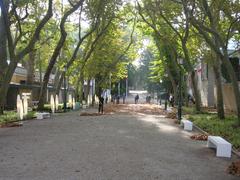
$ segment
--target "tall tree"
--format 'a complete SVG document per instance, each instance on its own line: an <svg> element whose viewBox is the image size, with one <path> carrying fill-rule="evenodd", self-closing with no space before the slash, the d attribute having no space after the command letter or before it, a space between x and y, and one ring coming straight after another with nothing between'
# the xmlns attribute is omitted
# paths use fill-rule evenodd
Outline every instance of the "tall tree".
<svg viewBox="0 0 240 180"><path fill-rule="evenodd" d="M236 102L238 121L240 125L240 94L239 87L236 75L229 59L228 48L228 44L230 39L234 33L234 29L236 28L235 24L240 21L238 15L229 24L225 19L224 14L222 17L223 22L225 22L225 26L227 23L227 27L218 28L220 24L221 20L219 17L221 13L221 8L220 2L203 0L195 2L196 1L189 1L183 0L182 3L183 7L185 10L185 14L187 14L190 22L199 32L203 37L208 44L220 59L222 63L226 68L230 77Z"/></svg>
<svg viewBox="0 0 240 180"><path fill-rule="evenodd" d="M84 0L79 0L78 2L72 5L70 9L66 11L62 18L60 23L60 27L61 35L59 40L49 61L49 63L46 71L44 76L39 97L38 109L41 110L44 108L45 97L49 80L50 75L53 68L55 64L61 50L63 46L67 36L67 33L65 29L65 23L68 17L77 10L78 10L79 7L83 5Z"/></svg>
<svg viewBox="0 0 240 180"><path fill-rule="evenodd" d="M24 47L22 47L22 40L26 41L26 35L30 35L27 33L22 31L22 25L29 15L28 9L29 4L28 2L24 3L24 7L25 11L24 16L20 15L19 12L20 7L20 3L16 3L13 1L1 0L0 3L1 12L0 19L0 33L2 50L3 54L2 53L0 61L1 61L0 66L1 71L0 82L0 114L3 114L5 100L11 79L17 65L23 58L26 55L33 50L36 43L39 38L40 33L43 28L52 16L52 0L48 0L48 7L47 12L39 23L32 32L31 36ZM16 30L13 37L12 29ZM16 25L16 29L12 27ZM10 19L15 19L14 22ZM9 54L9 60L7 55L7 54Z"/></svg>

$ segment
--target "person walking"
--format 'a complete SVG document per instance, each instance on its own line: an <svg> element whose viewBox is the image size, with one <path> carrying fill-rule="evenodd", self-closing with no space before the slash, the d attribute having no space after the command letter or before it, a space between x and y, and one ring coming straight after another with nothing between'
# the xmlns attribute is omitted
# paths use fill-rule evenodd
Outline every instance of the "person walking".
<svg viewBox="0 0 240 180"><path fill-rule="evenodd" d="M103 99L102 95L99 100L99 105L98 112L101 113L99 112L103 113L104 97Z"/></svg>
<svg viewBox="0 0 240 180"><path fill-rule="evenodd" d="M106 96L105 100L105 104L109 103L108 102L108 96Z"/></svg>
<svg viewBox="0 0 240 180"><path fill-rule="evenodd" d="M172 107L174 107L174 97L175 96L171 95L170 94L169 101Z"/></svg>
<svg viewBox="0 0 240 180"><path fill-rule="evenodd" d="M139 99L139 95L137 94L135 97L135 104L137 104Z"/></svg>

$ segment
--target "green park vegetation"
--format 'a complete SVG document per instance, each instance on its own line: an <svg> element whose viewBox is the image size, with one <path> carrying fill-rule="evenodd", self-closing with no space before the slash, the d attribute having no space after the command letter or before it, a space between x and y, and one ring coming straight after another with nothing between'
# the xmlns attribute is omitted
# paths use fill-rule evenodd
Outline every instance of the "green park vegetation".
<svg viewBox="0 0 240 180"><path fill-rule="evenodd" d="M2 125L13 122L19 121L19 119L17 115L17 112L15 111L5 111L3 115L0 116L0 125ZM36 117L35 115L35 111L29 111L27 115L25 116L24 116L23 120L27 120L32 119Z"/></svg>

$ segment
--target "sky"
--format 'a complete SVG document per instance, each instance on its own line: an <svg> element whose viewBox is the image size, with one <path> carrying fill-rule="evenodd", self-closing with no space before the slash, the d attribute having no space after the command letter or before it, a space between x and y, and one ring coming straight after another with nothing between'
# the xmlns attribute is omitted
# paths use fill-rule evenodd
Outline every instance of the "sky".
<svg viewBox="0 0 240 180"><path fill-rule="evenodd" d="M138 51L139 58L138 58L133 61L133 65L137 66L138 68L140 65L141 59L140 61L141 57L141 56L145 49L146 49L150 42L150 39L146 38L144 40L143 38L142 45L142 49L141 47Z"/></svg>

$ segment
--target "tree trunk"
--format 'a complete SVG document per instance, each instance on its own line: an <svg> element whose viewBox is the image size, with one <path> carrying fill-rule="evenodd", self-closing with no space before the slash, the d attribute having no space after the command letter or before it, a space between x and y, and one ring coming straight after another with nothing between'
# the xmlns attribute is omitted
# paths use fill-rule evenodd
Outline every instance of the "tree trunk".
<svg viewBox="0 0 240 180"><path fill-rule="evenodd" d="M1 83L0 90L0 114L3 114L4 107L7 95L8 90L12 77L13 74L15 70L17 65L15 64L11 64L11 66L9 66L5 74L4 73L4 77L0 77L0 85Z"/></svg>
<svg viewBox="0 0 240 180"><path fill-rule="evenodd" d="M177 85L173 76L169 68L170 67L166 67L166 69L167 73L172 85L173 89L175 103L178 102L177 87Z"/></svg>
<svg viewBox="0 0 240 180"><path fill-rule="evenodd" d="M93 94L92 97L92 105L94 108L95 100L95 94Z"/></svg>
<svg viewBox="0 0 240 180"><path fill-rule="evenodd" d="M54 81L54 86L53 84L54 88L54 97L57 95L59 95L59 93L61 86L62 82L60 83L59 81L61 80L62 76L61 72L57 69L55 74ZM60 84L60 88L59 86Z"/></svg>
<svg viewBox="0 0 240 180"><path fill-rule="evenodd" d="M95 97L94 84L94 80L92 79L91 78L92 84L91 88L92 94L91 93L92 98L92 102L91 103L94 108L95 101Z"/></svg>
<svg viewBox="0 0 240 180"><path fill-rule="evenodd" d="M48 66L44 76L42 85L41 86L40 96L39 97L38 110L42 110L44 107L46 91L47 91L47 87L49 80L50 75L55 64L58 56L63 45L65 41L67 35L64 33L61 37L57 45L51 58Z"/></svg>
<svg viewBox="0 0 240 180"><path fill-rule="evenodd" d="M2 54L5 50L5 39L7 39L8 50L9 56L10 62L9 60L9 65L5 64L7 63L6 58L3 62L1 58L0 62L0 66L1 72L3 68L4 70L2 75L1 73L0 81L1 85L0 92L1 96L0 101L0 113L2 113L4 108L5 99L7 95L8 88L12 77L19 61L23 59L23 57L33 50L34 47L36 42L39 38L39 35L42 29L48 21L52 16L52 0L49 0L47 13L43 18L35 29L33 35L29 41L26 47L21 49L16 55L16 50L17 44L14 44L11 32L10 18L8 10L9 3L10 2L6 0L4 1L1 0L0 3L1 10L0 25L0 38L2 42L0 42L0 47L2 56L5 56L4 53ZM7 65L4 67L2 66Z"/></svg>
<svg viewBox="0 0 240 180"><path fill-rule="evenodd" d="M196 78L195 78L196 76L195 71L191 63L189 55L189 52L186 45L186 42L182 41L182 46L185 58L185 60L188 72L190 72L192 85L193 89L193 94L195 98L195 105L196 111L200 112L201 110L201 98L200 93L198 88L198 84Z"/></svg>
<svg viewBox="0 0 240 180"><path fill-rule="evenodd" d="M5 76L6 70L7 65L8 67L7 58L7 38L3 16L0 16L0 79L1 79Z"/></svg>
<svg viewBox="0 0 240 180"><path fill-rule="evenodd" d="M217 99L217 110L218 116L220 119L224 119L224 106L222 90L221 73L220 59L219 55L215 52L214 53L215 58L213 58L213 68L216 80ZM215 28L219 31L221 28L220 23L219 25L220 15L219 11L214 11L218 9L218 7L213 7L213 12L214 16L212 20L211 21L211 25L214 30ZM214 41L218 48L219 46L220 48L220 44L217 38L213 36ZM216 5L215 3L214 6Z"/></svg>
<svg viewBox="0 0 240 180"><path fill-rule="evenodd" d="M232 66L231 62L229 60L228 53L226 48L223 48L224 55L221 58L223 65L227 68L232 84L235 97L236 106L237 110L238 122L240 126L240 94L239 87L236 75Z"/></svg>
<svg viewBox="0 0 240 180"><path fill-rule="evenodd" d="M46 93L50 75L53 68L55 64L61 50L65 42L67 36L67 32L65 30L65 23L68 17L74 12L82 5L83 1L84 0L80 0L70 9L65 13L61 20L60 26L61 36L58 42L50 59L49 64L45 73L39 97L38 110L42 110L44 108L45 98Z"/></svg>
<svg viewBox="0 0 240 180"><path fill-rule="evenodd" d="M184 96L185 106L188 107L189 107L189 103L188 94L188 88L186 82L183 84L185 84L183 89L184 89L183 93L184 91Z"/></svg>
<svg viewBox="0 0 240 180"><path fill-rule="evenodd" d="M54 81L54 88L56 88L58 84L60 79L61 73L58 69L57 67L55 74Z"/></svg>
<svg viewBox="0 0 240 180"><path fill-rule="evenodd" d="M195 74L196 76L194 69L191 73L191 78L193 89L193 94L195 98L195 105L196 111L200 112L201 110L201 99L200 94L198 88L197 81L195 77Z"/></svg>
<svg viewBox="0 0 240 180"><path fill-rule="evenodd" d="M10 81L8 82L2 82L4 81L0 82L2 85L0 89L0 95L1 93L0 100L0 115L3 114L4 109L5 105L6 98L9 86Z"/></svg>
<svg viewBox="0 0 240 180"><path fill-rule="evenodd" d="M6 95L7 95L7 88L5 83L4 82L4 78L6 75L6 69L8 65L7 62L7 38L5 29L5 25L4 20L2 14L0 17L0 95L0 115L3 114L4 107Z"/></svg>
<svg viewBox="0 0 240 180"><path fill-rule="evenodd" d="M29 54L29 59L26 63L27 75L27 84L33 84L34 80L34 71L35 61L36 51L31 51Z"/></svg>
<svg viewBox="0 0 240 180"><path fill-rule="evenodd" d="M215 75L217 95L217 112L218 116L220 119L224 119L225 118L224 113L224 106L222 90L222 86L221 77L219 61L217 58L214 62L213 67L214 75ZM211 83L213 82L208 82Z"/></svg>
<svg viewBox="0 0 240 180"><path fill-rule="evenodd" d="M79 100L81 104L84 99L84 75L83 70L79 70L82 72L80 72L80 76L79 91Z"/></svg>
<svg viewBox="0 0 240 180"><path fill-rule="evenodd" d="M78 78L76 85L76 101L78 101L79 103L80 99L80 93L79 95L80 87L80 78Z"/></svg>
<svg viewBox="0 0 240 180"><path fill-rule="evenodd" d="M213 8L208 6L208 2L205 0L203 2L202 0L203 6L202 6L205 10L205 12L208 17L210 23L210 27L205 27L203 23L200 21L196 19L194 15L191 15L191 16L190 20L193 26L198 30L200 34L202 34L205 40L214 51L221 60L223 64L226 68L230 77L232 84L236 102L237 110L238 122L240 126L240 95L238 82L236 76L236 75L229 59L227 48L226 44L225 43L229 40L225 38L227 37L223 37L220 30L219 21L220 11L219 13L218 8ZM205 30L209 28L211 29L211 36L209 35L209 31ZM187 8L187 1L186 0L183 7ZM191 12L188 13L191 14Z"/></svg>
<svg viewBox="0 0 240 180"><path fill-rule="evenodd" d="M59 95L60 89L61 89L64 78L64 73L61 73L60 78L58 81L56 86L55 87L55 95Z"/></svg>

